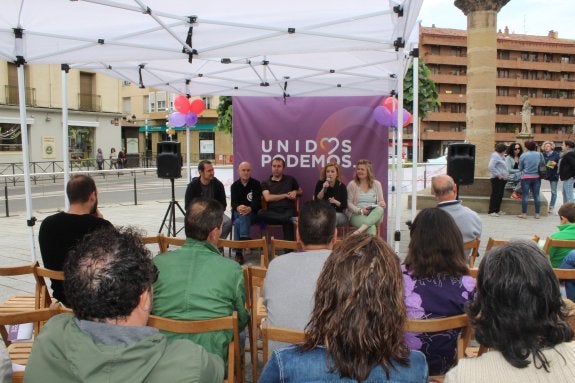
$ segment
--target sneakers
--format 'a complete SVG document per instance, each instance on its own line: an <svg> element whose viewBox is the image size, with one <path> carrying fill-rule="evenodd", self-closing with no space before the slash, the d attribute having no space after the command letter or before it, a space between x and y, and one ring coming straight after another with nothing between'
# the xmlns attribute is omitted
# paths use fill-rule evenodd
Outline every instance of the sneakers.
<svg viewBox="0 0 575 383"><path fill-rule="evenodd" d="M506 215L506 212L502 211L500 211L496 213L500 216L505 215Z"/></svg>
<svg viewBox="0 0 575 383"><path fill-rule="evenodd" d="M527 218L526 214L520 214L516 216L521 219L525 219Z"/></svg>
<svg viewBox="0 0 575 383"><path fill-rule="evenodd" d="M497 212L494 212L487 214L492 217L498 217L500 216Z"/></svg>
<svg viewBox="0 0 575 383"><path fill-rule="evenodd" d="M539 214L535 214L534 218L536 219L540 219L540 215Z"/></svg>

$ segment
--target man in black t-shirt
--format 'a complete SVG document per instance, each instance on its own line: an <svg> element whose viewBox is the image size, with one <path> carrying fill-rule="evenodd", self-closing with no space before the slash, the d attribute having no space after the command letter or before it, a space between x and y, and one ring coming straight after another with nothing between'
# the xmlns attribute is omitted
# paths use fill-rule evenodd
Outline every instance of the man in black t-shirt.
<svg viewBox="0 0 575 383"><path fill-rule="evenodd" d="M294 177L284 174L285 162L281 157L277 157L272 160L272 175L266 180L261 183L263 199L267 202L267 209L261 209L258 213L258 219L269 224L282 224L283 234L285 240L295 240L294 229L292 219L295 214L295 201L297 197L302 194L302 190Z"/></svg>
<svg viewBox="0 0 575 383"><path fill-rule="evenodd" d="M54 270L62 271L70 250L87 234L99 228L108 226L112 227L111 223L103 218L97 207L98 202L96 185L93 179L86 175L74 175L68 182L66 191L70 205L68 212L59 212L44 219L39 230L39 244L44 267ZM68 306L62 281L52 280L51 284L54 298Z"/></svg>

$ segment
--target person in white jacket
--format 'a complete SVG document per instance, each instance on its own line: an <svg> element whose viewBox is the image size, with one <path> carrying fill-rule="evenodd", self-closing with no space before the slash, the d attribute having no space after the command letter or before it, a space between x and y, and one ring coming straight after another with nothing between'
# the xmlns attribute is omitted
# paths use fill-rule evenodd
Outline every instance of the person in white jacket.
<svg viewBox="0 0 575 383"><path fill-rule="evenodd" d="M491 155L488 167L492 189L490 198L488 214L493 217L497 217L505 213L501 211L501 204L504 193L505 184L506 184L509 173L506 164L504 154L507 149L506 145L502 143L498 143L495 148L495 150Z"/></svg>

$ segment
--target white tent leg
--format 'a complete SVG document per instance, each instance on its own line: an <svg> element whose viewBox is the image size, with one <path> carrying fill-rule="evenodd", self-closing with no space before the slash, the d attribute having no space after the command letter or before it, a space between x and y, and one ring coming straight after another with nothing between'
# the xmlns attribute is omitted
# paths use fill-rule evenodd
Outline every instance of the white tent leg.
<svg viewBox="0 0 575 383"><path fill-rule="evenodd" d="M399 254L400 234L400 225L402 209L402 192L403 170L402 166L403 140L403 81L404 75L403 71L399 71L398 80L398 114L397 125L397 147L399 151L397 158L397 174L396 193L397 197L395 225L394 242L394 249L397 254ZM405 59L404 48L399 48L399 55L403 63L405 63ZM404 68L404 65L399 66Z"/></svg>
<svg viewBox="0 0 575 383"><path fill-rule="evenodd" d="M62 64L61 68L62 70L62 149L63 163L64 185L64 201L65 211L68 211L69 207L69 201L67 196L66 189L70 176L69 146L68 133L68 96L67 75L70 67L66 64Z"/></svg>
<svg viewBox="0 0 575 383"><path fill-rule="evenodd" d="M412 171L412 193L411 216L412 222L415 218L417 208L418 170L419 148L419 116L418 109L419 105L418 94L419 90L418 77L418 66L419 62L418 53L413 55L413 114L412 123L413 127L412 138L412 164L413 162Z"/></svg>
<svg viewBox="0 0 575 383"><path fill-rule="evenodd" d="M188 179L188 183L190 183L192 178L191 175L191 170L190 153L191 143L190 134L190 130L188 126L186 126L186 152L187 170L188 176L187 174Z"/></svg>
<svg viewBox="0 0 575 383"><path fill-rule="evenodd" d="M25 192L26 200L27 225L29 228L29 236L31 253L30 254L32 263L37 260L35 247L34 230L33 226L35 225L36 218L32 216L32 204L31 193L30 174L28 138L26 106L25 81L24 64L18 64L17 70L18 84L20 121L22 140L22 148Z"/></svg>

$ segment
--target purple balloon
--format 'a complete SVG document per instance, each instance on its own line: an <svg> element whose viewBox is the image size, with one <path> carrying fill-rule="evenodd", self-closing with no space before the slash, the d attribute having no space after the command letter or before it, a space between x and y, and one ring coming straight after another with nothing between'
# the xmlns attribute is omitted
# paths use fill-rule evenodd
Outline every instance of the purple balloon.
<svg viewBox="0 0 575 383"><path fill-rule="evenodd" d="M197 114L193 112L190 112L185 115L185 125L190 127L195 125L197 123L198 119Z"/></svg>
<svg viewBox="0 0 575 383"><path fill-rule="evenodd" d="M391 118L392 114L385 107L381 106L377 106L374 110L373 112L373 116L376 121L381 125L387 127L391 126L392 122Z"/></svg>
<svg viewBox="0 0 575 383"><path fill-rule="evenodd" d="M395 127L397 126L398 112L397 110L391 113L391 126ZM403 109L403 124L404 126L408 125L407 121L409 120L409 112L405 109Z"/></svg>
<svg viewBox="0 0 575 383"><path fill-rule="evenodd" d="M179 112L174 112L168 116L168 120L171 125L175 127L180 127L185 125L186 121L186 115L183 114Z"/></svg>

